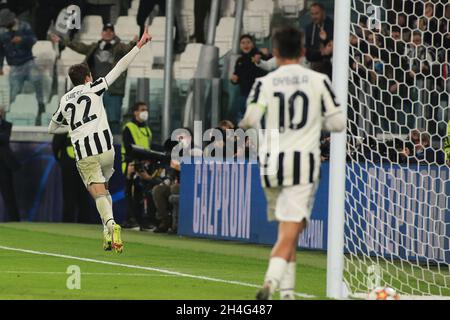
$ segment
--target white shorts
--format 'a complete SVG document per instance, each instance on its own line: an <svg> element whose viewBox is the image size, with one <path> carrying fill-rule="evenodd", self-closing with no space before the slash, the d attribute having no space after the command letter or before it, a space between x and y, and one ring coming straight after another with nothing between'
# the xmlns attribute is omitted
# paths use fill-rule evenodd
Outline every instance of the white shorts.
<svg viewBox="0 0 450 320"><path fill-rule="evenodd" d="M265 191L268 207L268 217L269 221L288 222L300 223L304 220L309 223L314 205L316 192L317 191L318 183L313 184L300 185L289 187L266 188Z"/></svg>
<svg viewBox="0 0 450 320"><path fill-rule="evenodd" d="M77 164L78 171L86 187L88 187L92 184L101 184L108 183L114 173L114 165L115 153L114 148L108 151L101 154L88 157L76 162Z"/></svg>

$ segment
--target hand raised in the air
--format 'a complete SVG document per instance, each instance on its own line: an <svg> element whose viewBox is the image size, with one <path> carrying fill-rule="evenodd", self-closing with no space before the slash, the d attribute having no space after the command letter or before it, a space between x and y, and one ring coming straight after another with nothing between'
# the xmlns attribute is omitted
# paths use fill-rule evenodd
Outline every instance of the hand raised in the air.
<svg viewBox="0 0 450 320"><path fill-rule="evenodd" d="M137 44L137 47L140 49L145 45L152 40L152 38L151 36L148 32L148 27L145 27L145 30L140 40Z"/></svg>

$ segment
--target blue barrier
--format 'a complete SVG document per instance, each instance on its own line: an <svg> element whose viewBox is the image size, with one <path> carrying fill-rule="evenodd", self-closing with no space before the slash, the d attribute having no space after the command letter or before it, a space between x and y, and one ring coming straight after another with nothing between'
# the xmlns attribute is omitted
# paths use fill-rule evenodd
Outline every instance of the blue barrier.
<svg viewBox="0 0 450 320"><path fill-rule="evenodd" d="M431 263L450 263L450 169L446 167L412 167L367 165L363 163L348 163L349 168L353 173L346 186L348 199L347 204L346 250L355 254L380 255L393 259L399 258ZM277 228L276 223L267 223L266 202L257 166L248 164L198 164L183 166L181 189L179 231L180 235L272 245L276 240ZM14 176L14 185L22 220L60 222L62 218L62 191L60 170L52 155L51 146L47 143L13 143L12 148L24 166ZM318 250L327 250L329 164L324 162L321 171L322 175L310 224L299 240L299 248ZM120 171L120 146L116 146L116 172L110 185L113 196L115 217L120 224L124 218L124 178ZM0 221L6 220L3 204L0 196ZM91 215L94 222L100 222L93 202Z"/></svg>
<svg viewBox="0 0 450 320"><path fill-rule="evenodd" d="M267 204L260 180L259 169L257 165L247 164L197 164L183 166L181 177L179 234L182 235L224 240L229 240L272 245L276 240L278 224L267 222ZM322 173L322 181L318 189L315 206L310 225L299 240L299 248L326 250L327 239L328 169L328 164L325 164Z"/></svg>
<svg viewBox="0 0 450 320"><path fill-rule="evenodd" d="M380 255L393 259L399 258L437 263L450 263L449 239L450 233L450 182L449 167L434 167L430 168L391 166L387 167L354 163L349 163L349 169L353 172L351 181L347 181L346 189L348 198L347 209L346 246L346 251L357 254ZM277 225L267 221L266 202L260 179L258 166L249 164L195 164L183 166L181 178L179 235L273 245L276 241ZM298 248L317 250L327 250L329 164L325 162L322 166L322 177L317 194L312 216L311 223L299 239Z"/></svg>

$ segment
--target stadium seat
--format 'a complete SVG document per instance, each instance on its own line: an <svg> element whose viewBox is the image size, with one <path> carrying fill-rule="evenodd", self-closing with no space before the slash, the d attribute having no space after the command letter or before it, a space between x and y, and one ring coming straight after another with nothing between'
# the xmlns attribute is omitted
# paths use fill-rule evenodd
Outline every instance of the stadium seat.
<svg viewBox="0 0 450 320"><path fill-rule="evenodd" d="M128 69L128 76L132 78L149 78L151 73L154 58L151 46L147 45L142 48L142 52L138 55L137 55L135 59L131 64Z"/></svg>
<svg viewBox="0 0 450 320"><path fill-rule="evenodd" d="M48 99L50 98L52 82L53 81L54 71L57 55L57 54L51 41L39 41L32 47L33 54L35 58L36 63L42 73L42 84L45 98Z"/></svg>
<svg viewBox="0 0 450 320"><path fill-rule="evenodd" d="M36 63L44 74L52 77L57 56L57 52L55 50L51 41L37 41L35 45L33 46L32 51L35 58Z"/></svg>
<svg viewBox="0 0 450 320"><path fill-rule="evenodd" d="M278 6L285 17L290 18L295 18L299 17L299 12L303 10L304 9L306 4L306 0L278 0Z"/></svg>
<svg viewBox="0 0 450 320"><path fill-rule="evenodd" d="M254 35L256 39L262 39L266 38L270 36L270 31L271 22L274 10L274 4L273 0L253 0L248 3L247 8L244 12L243 26L244 32L250 34Z"/></svg>
<svg viewBox="0 0 450 320"><path fill-rule="evenodd" d="M65 77L70 66L81 63L85 60L85 56L76 52L70 48L66 47L65 50L62 51L61 56L57 63L58 69L58 74L63 76Z"/></svg>
<svg viewBox="0 0 450 320"><path fill-rule="evenodd" d="M219 57L223 57L227 52L231 50L234 31L235 18L231 17L225 17L221 18L219 24L217 28L215 42L215 46L219 48Z"/></svg>
<svg viewBox="0 0 450 320"><path fill-rule="evenodd" d="M180 80L189 80L193 78L197 69L198 64L201 52L202 44L188 44L185 51L181 55L179 61L174 62L174 73L175 79Z"/></svg>
<svg viewBox="0 0 450 320"><path fill-rule="evenodd" d="M152 41L150 44L154 57L154 62L157 64L163 64L165 55L165 39L166 17L154 17L152 24L149 28L151 31L152 37ZM175 32L173 32L174 36L175 38Z"/></svg>
<svg viewBox="0 0 450 320"><path fill-rule="evenodd" d="M189 37L194 35L195 29L195 25L194 4L194 0L182 0L181 3L181 15L180 13L181 19L181 23L183 27L183 28L186 32L186 36Z"/></svg>
<svg viewBox="0 0 450 320"><path fill-rule="evenodd" d="M134 17L134 19L137 15L139 6L139 0L134 0L131 2L131 6L129 10L128 8L128 16Z"/></svg>
<svg viewBox="0 0 450 320"><path fill-rule="evenodd" d="M67 47L62 51L60 59L57 62L58 87L58 95L61 96L66 92L65 87L68 70L72 65L81 63L85 60L85 56L74 51Z"/></svg>
<svg viewBox="0 0 450 320"><path fill-rule="evenodd" d="M7 120L12 122L16 125L24 125L29 126L35 124L35 120L38 113L38 103L35 94L18 94L14 102L10 106L10 112L7 113Z"/></svg>
<svg viewBox="0 0 450 320"><path fill-rule="evenodd" d="M115 26L115 30L116 34L122 41L127 42L131 41L135 39L135 37L139 36L140 30L135 17L125 16L120 16L117 21L116 25Z"/></svg>
<svg viewBox="0 0 450 320"><path fill-rule="evenodd" d="M57 108L59 107L60 97L57 95L53 95L50 100L50 101L46 106L45 112L48 113L52 114L56 112Z"/></svg>
<svg viewBox="0 0 450 320"><path fill-rule="evenodd" d="M0 106L2 106L6 107L9 105L10 101L10 89L9 85L8 76L4 75L6 76L0 76Z"/></svg>
<svg viewBox="0 0 450 320"><path fill-rule="evenodd" d="M100 39L103 26L102 18L101 16L93 15L89 15L84 18L82 22L82 27L79 33L78 34L78 40L82 42L90 43L92 42L96 42Z"/></svg>

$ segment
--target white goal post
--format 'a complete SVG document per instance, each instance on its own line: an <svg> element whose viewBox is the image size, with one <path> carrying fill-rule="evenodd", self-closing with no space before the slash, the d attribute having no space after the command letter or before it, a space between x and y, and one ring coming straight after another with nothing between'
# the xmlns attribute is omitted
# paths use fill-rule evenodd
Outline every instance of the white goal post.
<svg viewBox="0 0 450 320"><path fill-rule="evenodd" d="M327 296L331 298L365 298L371 290L377 287L390 287L396 290L402 299L450 299L450 157L445 149L445 141L450 142L449 72L450 50L450 3L446 0L410 1L388 0L336 0L333 66L333 84L339 100L348 112L347 133L332 134L331 147L329 197L327 284Z"/></svg>

